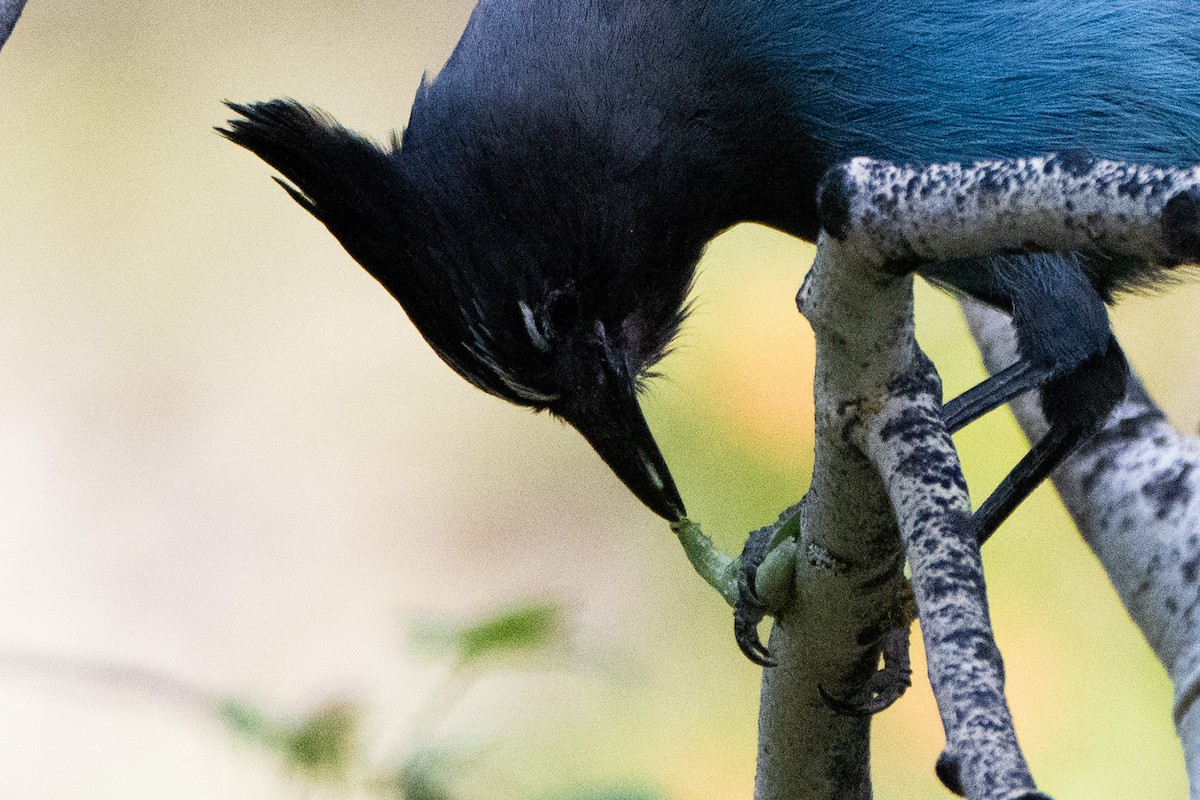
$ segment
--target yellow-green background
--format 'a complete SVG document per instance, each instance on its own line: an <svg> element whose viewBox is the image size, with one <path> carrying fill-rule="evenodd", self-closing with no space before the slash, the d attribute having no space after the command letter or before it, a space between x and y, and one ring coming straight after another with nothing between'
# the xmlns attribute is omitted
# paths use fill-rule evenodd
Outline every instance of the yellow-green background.
<svg viewBox="0 0 1200 800"><path fill-rule="evenodd" d="M369 753L383 761L436 672L406 649L402 632L413 619L470 616L518 597L556 595L572 610L577 668L498 676L475 688L446 728L483 743L462 790L469 798L522 797L599 782L650 785L679 800L749 797L754 763L758 673L732 646L729 610L692 575L671 533L624 490L573 431L480 394L439 363L393 302L269 178L268 168L210 131L227 116L218 101L296 96L379 138L403 123L422 72L440 67L469 14L470 2L100 2L32 0L0 58L0 798L264 798L304 796L264 753L238 742L187 698L86 667L118 663L296 715L332 698L359 697L371 707ZM1009 695L1034 773L1056 798L1187 796L1165 677L1049 490L1039 491L987 550L993 617L1008 666ZM728 549L803 493L811 465L811 336L791 303L812 250L767 229L741 227L715 241L702 264L695 312L646 405L690 511ZM1181 430L1197 428L1196 286L1125 303L1115 317L1130 356ZM878 798L941 797L930 770L941 743L939 722L919 666L914 689L877 723L874 768ZM953 393L982 375L953 303L921 291L922 338ZM972 486L981 497L1025 447L1009 418L996 415L959 437Z"/></svg>

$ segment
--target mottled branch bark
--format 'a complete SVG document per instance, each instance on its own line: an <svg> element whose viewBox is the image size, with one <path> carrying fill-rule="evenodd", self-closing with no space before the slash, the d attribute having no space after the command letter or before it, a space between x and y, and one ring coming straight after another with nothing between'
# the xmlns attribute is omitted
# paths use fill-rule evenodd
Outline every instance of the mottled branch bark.
<svg viewBox="0 0 1200 800"><path fill-rule="evenodd" d="M841 298L826 293L827 282L842 273L821 251L806 281L800 305L810 314L817 334L816 391L816 463L812 485L805 499L795 566L793 601L778 617L770 638L770 651L778 666L764 671L759 731L760 743L755 795L759 800L870 799L869 718L839 714L821 699L821 687L840 697L865 684L875 671L884 634L897 623L894 611L904 596L903 553L894 517L879 475L862 450L845 436L845 398L885 397L889 376L911 360L911 281L890 279L876 288L871 279L858 285L868 296ZM839 347L849 336L854 352Z"/></svg>
<svg viewBox="0 0 1200 800"><path fill-rule="evenodd" d="M815 263L797 300L816 333L816 461L813 484L804 506L794 606L778 618L769 649L780 665L765 672L760 732L761 747L756 798L869 797L867 719L837 714L820 700L820 687L835 695L853 694L874 672L883 636L898 623L897 610L905 596L901 571L906 553L929 658L929 675L944 720L956 781L972 800L1006 800L1039 797L1016 740L1003 692L1003 666L990 629L980 555L958 459L940 415L940 382L912 336L912 277L897 275L867 241L839 242L823 234ZM791 712L799 708L807 717L799 727Z"/></svg>
<svg viewBox="0 0 1200 800"><path fill-rule="evenodd" d="M1173 715L1185 754L1193 798L1200 792L1200 711L1196 701L1200 693L1200 457L1200 440L1176 434L1137 378L1131 377L1127 399L1114 413L1104 430L1083 445L1053 473L1052 480L1079 530L1104 567L1123 602L1172 679L1175 691ZM1015 353L1013 331L1006 315L968 300L963 307L989 370L996 371L1012 361ZM1035 397L1025 395L1010 405L1026 435L1036 439L1047 426Z"/></svg>
<svg viewBox="0 0 1200 800"><path fill-rule="evenodd" d="M902 563L907 558L928 655L929 674L949 742L938 774L972 800L1039 797L1019 748L1003 693L1003 665L991 634L981 563L959 464L941 416L938 377L913 340L910 267L917 262L981 257L997 253L1082 251L1144 259L1162 268L1200 256L1200 172L1051 157L916 169L859 158L832 172L822 186L823 229L816 259L797 301L816 331L816 455L812 488L804 500L791 603L778 611L769 649L778 666L764 672L756 799L869 798L869 727L865 718L834 714L820 695L847 696L872 676L884 638L903 600ZM1194 711L1200 667L1190 630L1200 574L1199 533L1182 520L1193 520L1196 447L1177 444L1157 414L1133 398L1122 410L1120 419L1072 460L1071 477L1092 504L1072 509L1099 527L1091 540L1133 613L1158 621L1142 627L1177 681L1177 716L1183 736L1200 722ZM1142 479L1120 495L1115 488L1135 467ZM1144 538L1139 542L1103 534L1114 525ZM1174 523L1171 533L1146 537L1146 525Z"/></svg>

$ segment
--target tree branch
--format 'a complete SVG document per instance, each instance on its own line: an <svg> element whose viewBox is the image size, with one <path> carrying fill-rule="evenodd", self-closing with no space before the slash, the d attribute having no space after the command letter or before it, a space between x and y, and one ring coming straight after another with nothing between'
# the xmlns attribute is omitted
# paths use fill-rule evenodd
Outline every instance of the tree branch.
<svg viewBox="0 0 1200 800"><path fill-rule="evenodd" d="M1052 479L1080 532L1106 570L1125 607L1168 672L1175 688L1174 719L1183 747L1191 786L1200 788L1200 713L1196 701L1200 693L1200 632L1197 611L1200 576L1200 441L1176 434L1137 378L1131 375L1128 396L1100 433L1085 443L1052 474ZM984 356L985 365L994 372L1013 360L1015 352L1013 332L1006 315L974 302L963 301L964 313ZM1019 423L1028 436L1036 439L1047 427L1035 397L1026 395L1010 404Z"/></svg>
<svg viewBox="0 0 1200 800"><path fill-rule="evenodd" d="M764 673L756 799L869 797L867 723L861 718L836 715L819 698L823 688L861 688L873 674L881 641L902 602L900 540L908 560L929 660L929 674L949 743L938 770L944 781L973 800L1039 797L1019 749L1003 694L1003 667L988 622L982 570L961 471L940 413L940 385L912 337L911 264L1015 252L1088 252L1143 260L1164 269L1200 254L1200 170L1175 170L1055 156L971 165L935 165L921 169L858 158L831 173L821 186L823 225L817 257L797 301L816 331L816 454L812 487L804 502L791 605L778 613L770 650L778 665ZM1143 451L1141 461L1153 464L1135 490L1147 515L1170 516L1192 502L1190 465ZM1140 557L1163 584L1176 563L1172 581L1194 585L1200 575L1200 558L1179 562L1177 545L1172 553L1153 551ZM1189 672L1176 700L1181 723L1191 725L1197 658L1168 645L1162 655ZM1101 452L1079 479L1093 493L1113 470ZM1167 608L1145 579L1126 581L1130 596ZM1177 620L1188 620L1192 606L1174 598ZM1111 567L1124 575L1130 550Z"/></svg>
<svg viewBox="0 0 1200 800"><path fill-rule="evenodd" d="M778 615L770 639L770 652L778 665L764 671L759 726L759 751L755 795L760 800L863 799L871 797L869 769L869 718L840 714L822 700L821 687L840 697L851 694L874 675L884 634L897 624L895 610L906 593L903 575L904 558L894 517L878 473L860 448L846 437L843 398L883 397L890 372L912 360L903 340L911 341L911 280L890 280L876 288L870 280L856 284L871 297L849 298L826 295L827 281L840 273L821 250L801 292L800 304L811 312L817 333L815 463L813 482L803 504L791 605ZM848 335L858 352L852 355L839 345ZM853 293L856 283L843 287Z"/></svg>
<svg viewBox="0 0 1200 800"><path fill-rule="evenodd" d="M947 733L954 782L975 799L1039 797L1015 738L1003 691L1003 668L988 619L981 561L958 459L940 415L940 382L912 336L912 278L895 274L867 236L846 244L823 234L816 259L797 300L816 332L816 457L813 486L806 501L799 552L811 557L798 559L796 609L780 616L770 647L780 666L765 673L760 729L758 798L870 796L866 777L843 767L855 752L861 770L867 765L866 726L850 728L846 721L860 718L834 714L841 726L813 720L787 734L796 751L778 746L789 709L815 689L834 689L834 695L855 694L873 675L882 637L899 623L896 614L903 601L902 564L906 552L929 656L930 676ZM831 713L824 703L806 702L809 716ZM815 763L832 767L826 774L813 769Z"/></svg>

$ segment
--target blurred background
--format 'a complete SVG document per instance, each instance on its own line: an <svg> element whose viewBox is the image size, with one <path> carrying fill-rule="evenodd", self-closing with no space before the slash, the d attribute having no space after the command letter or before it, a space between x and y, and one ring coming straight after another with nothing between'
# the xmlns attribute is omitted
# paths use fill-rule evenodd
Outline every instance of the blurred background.
<svg viewBox="0 0 1200 800"><path fill-rule="evenodd" d="M219 101L296 97L379 139L403 124L420 78L447 58L469 14L471 2L118 2L32 0L0 58L0 647L0 798L261 798L381 796L381 780L431 741L456 743L433 798L748 798L753 778L759 673L734 648L729 610L691 571L672 533L628 494L574 431L476 392L435 358L388 295L270 180L267 167L211 132L228 117ZM1039 782L1057 798L1187 796L1180 750L1171 725L1169 683L1049 489L1038 491L986 550L992 607L1018 729ZM805 492L811 463L811 333L791 301L812 256L810 247L763 228L743 225L714 241L702 262L695 312L647 400L648 414L692 514L727 552ZM1114 316L1132 361L1182 431L1197 430L1199 284L1126 301ZM914 688L876 723L876 797L942 796L931 771L943 739L920 661ZM541 603L557 604L553 640L532 655L470 673L423 635ZM924 288L919 296L921 338L953 395L983 376L954 303ZM1007 414L994 414L959 437L974 495L983 497L1027 447ZM346 709L354 731L340 768L317 775L281 755L282 734Z"/></svg>

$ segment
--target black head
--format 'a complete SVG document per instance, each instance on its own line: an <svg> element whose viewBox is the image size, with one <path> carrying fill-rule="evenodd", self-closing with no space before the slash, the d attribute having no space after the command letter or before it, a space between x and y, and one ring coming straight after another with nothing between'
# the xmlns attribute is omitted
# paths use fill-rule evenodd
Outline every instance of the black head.
<svg viewBox="0 0 1200 800"><path fill-rule="evenodd" d="M626 485L654 512L673 521L684 514L684 506L637 402L641 382L665 352L682 319L685 296L706 236L674 221L661 199L670 188L654 184L661 170L645 169L649 181L630 179L658 155L653 139L643 142L643 152L617 154L556 130L529 137L529 128L510 127L501 108L489 119L459 117L455 125L441 125L445 107L422 111L420 98L403 141L383 147L290 100L229 106L241 116L220 133L264 159L292 184L281 183L290 195L328 227L350 254L399 301L426 340L451 367L477 387L517 404L551 412L577 428Z"/></svg>

